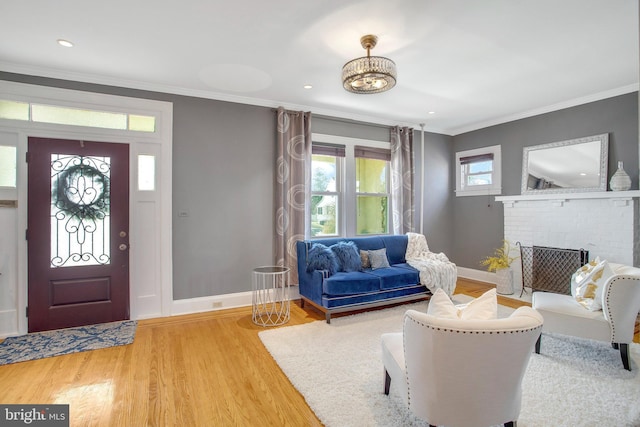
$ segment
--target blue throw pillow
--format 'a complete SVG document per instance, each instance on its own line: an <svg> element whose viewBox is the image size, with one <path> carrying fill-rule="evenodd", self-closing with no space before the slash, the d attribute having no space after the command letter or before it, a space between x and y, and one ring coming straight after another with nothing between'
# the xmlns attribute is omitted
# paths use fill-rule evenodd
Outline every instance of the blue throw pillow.
<svg viewBox="0 0 640 427"><path fill-rule="evenodd" d="M338 271L338 262L333 251L323 244L318 243L314 243L309 250L307 258L307 272L311 272L315 270L328 270L330 276L334 274Z"/></svg>
<svg viewBox="0 0 640 427"><path fill-rule="evenodd" d="M335 253L339 267L339 271L349 272L362 270L362 262L356 244L352 241L341 241L331 246L330 249Z"/></svg>

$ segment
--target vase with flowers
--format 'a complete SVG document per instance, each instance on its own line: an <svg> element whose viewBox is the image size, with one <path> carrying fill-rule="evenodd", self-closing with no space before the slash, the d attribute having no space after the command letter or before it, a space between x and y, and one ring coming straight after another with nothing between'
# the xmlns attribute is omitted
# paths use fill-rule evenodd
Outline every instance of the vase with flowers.
<svg viewBox="0 0 640 427"><path fill-rule="evenodd" d="M481 265L486 266L488 271L496 273L496 291L500 294L514 294L513 279L513 272L510 267L513 261L519 257L517 256L511 256L512 246L507 240L503 240L503 245L495 250L493 256L486 257L481 261Z"/></svg>

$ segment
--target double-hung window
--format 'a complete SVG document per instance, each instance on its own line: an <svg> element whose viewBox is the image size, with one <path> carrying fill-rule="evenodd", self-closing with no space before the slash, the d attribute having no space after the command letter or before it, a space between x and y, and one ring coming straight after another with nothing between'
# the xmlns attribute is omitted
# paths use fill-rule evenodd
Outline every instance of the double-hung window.
<svg viewBox="0 0 640 427"><path fill-rule="evenodd" d="M390 150L361 146L355 146L356 198L356 235L389 234L389 172Z"/></svg>
<svg viewBox="0 0 640 427"><path fill-rule="evenodd" d="M312 237L347 236L386 234L392 229L390 214L390 154L389 143L384 142L314 134L312 150L311 206L308 234Z"/></svg>
<svg viewBox="0 0 640 427"><path fill-rule="evenodd" d="M311 194L311 237L334 236L339 235L340 217L341 210L342 170L345 154L345 147L313 144L312 149L312 171Z"/></svg>
<svg viewBox="0 0 640 427"><path fill-rule="evenodd" d="M501 193L501 152L500 145L488 147L477 149L464 151L456 153L456 196L491 195Z"/></svg>

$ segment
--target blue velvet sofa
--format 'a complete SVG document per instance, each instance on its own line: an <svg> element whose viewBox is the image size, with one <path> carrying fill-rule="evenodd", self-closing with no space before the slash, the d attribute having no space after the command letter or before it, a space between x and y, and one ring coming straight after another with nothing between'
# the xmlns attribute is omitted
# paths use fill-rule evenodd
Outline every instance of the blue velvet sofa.
<svg viewBox="0 0 640 427"><path fill-rule="evenodd" d="M302 307L306 302L325 314L327 323L330 323L332 313L336 313L422 299L431 294L424 285L420 284L419 272L406 263L405 256L408 240L406 235L379 236L346 238L328 238L312 240L297 241L297 266ZM356 268L343 268L338 260L338 265L333 268L317 269L317 249L321 248L316 244L324 245L323 249L329 248L335 251L336 246L355 244L358 250L358 259L360 263L360 251L371 251L385 249L389 267L375 268L361 264Z"/></svg>

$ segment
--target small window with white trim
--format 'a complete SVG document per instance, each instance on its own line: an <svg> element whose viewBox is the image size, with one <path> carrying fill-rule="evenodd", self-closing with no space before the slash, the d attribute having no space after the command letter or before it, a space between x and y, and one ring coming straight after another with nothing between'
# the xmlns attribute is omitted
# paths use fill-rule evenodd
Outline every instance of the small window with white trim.
<svg viewBox="0 0 640 427"><path fill-rule="evenodd" d="M456 153L456 196L492 195L501 194L501 145L493 146L470 150L462 151Z"/></svg>

